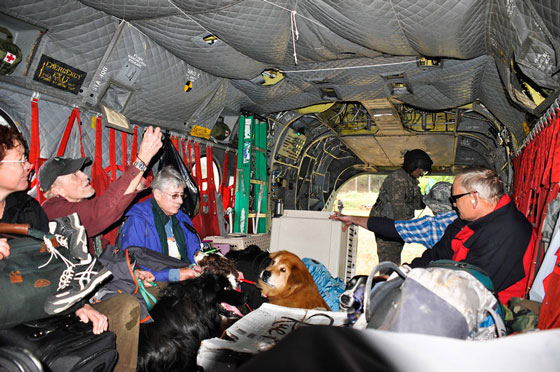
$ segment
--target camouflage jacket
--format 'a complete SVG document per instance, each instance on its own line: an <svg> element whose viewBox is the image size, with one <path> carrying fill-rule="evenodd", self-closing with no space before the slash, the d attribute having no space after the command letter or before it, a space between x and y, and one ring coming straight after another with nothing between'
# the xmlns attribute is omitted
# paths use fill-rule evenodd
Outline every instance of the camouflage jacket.
<svg viewBox="0 0 560 372"><path fill-rule="evenodd" d="M410 176L404 169L401 168L389 174L382 184L377 200L370 212L370 216L391 218L397 220L407 220L414 217L414 210L423 208L422 196L418 185L419 181Z"/></svg>

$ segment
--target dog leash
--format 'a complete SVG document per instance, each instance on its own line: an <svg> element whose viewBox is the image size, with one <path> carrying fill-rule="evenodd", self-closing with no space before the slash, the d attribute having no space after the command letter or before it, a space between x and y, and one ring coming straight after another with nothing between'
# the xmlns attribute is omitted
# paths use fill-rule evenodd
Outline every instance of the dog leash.
<svg viewBox="0 0 560 372"><path fill-rule="evenodd" d="M257 286L256 285L257 283L253 281L252 281L243 278L238 280L240 283L244 283ZM249 310L251 313L253 310L246 302L245 304L245 305ZM241 293L241 290L238 286L237 291Z"/></svg>
<svg viewBox="0 0 560 372"><path fill-rule="evenodd" d="M137 282L139 287L139 291L143 298L147 306L148 311L156 304L157 300L153 295L146 290L142 280L138 280L135 275L135 278Z"/></svg>

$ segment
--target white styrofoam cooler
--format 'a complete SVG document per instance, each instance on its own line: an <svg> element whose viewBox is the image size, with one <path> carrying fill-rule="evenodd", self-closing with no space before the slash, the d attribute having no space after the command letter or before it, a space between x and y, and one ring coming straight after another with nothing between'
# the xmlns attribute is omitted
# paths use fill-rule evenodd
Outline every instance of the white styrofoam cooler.
<svg viewBox="0 0 560 372"><path fill-rule="evenodd" d="M291 210L284 210L283 216L272 219L270 243L270 252L286 250L296 254L301 258L312 258L324 264L328 269L332 276L340 278L346 282L354 275L357 245L357 230L352 226L345 233L342 229L344 223L328 219L331 212Z"/></svg>

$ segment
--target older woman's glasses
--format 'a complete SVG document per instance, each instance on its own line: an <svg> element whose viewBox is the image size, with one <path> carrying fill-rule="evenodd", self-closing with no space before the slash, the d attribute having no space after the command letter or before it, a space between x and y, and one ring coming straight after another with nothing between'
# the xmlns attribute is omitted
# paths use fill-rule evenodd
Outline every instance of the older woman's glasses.
<svg viewBox="0 0 560 372"><path fill-rule="evenodd" d="M0 163L22 163L24 164L29 162L29 160L28 159L25 159L21 160L0 160Z"/></svg>
<svg viewBox="0 0 560 372"><path fill-rule="evenodd" d="M170 198L174 200L179 199L183 199L184 195L184 193L173 193L173 194L160 190L161 191L165 194L169 196Z"/></svg>

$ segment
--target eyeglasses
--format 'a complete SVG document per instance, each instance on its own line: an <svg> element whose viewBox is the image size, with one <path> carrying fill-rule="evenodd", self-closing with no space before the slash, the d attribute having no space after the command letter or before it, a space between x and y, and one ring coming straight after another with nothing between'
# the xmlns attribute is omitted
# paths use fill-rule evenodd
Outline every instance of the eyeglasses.
<svg viewBox="0 0 560 372"><path fill-rule="evenodd" d="M179 199L179 198L183 199L184 195L184 193L173 193L173 194L166 192L162 190L159 190L162 192L167 195L173 200Z"/></svg>
<svg viewBox="0 0 560 372"><path fill-rule="evenodd" d="M423 171L421 175L421 176L425 176L428 175L429 171Z"/></svg>
<svg viewBox="0 0 560 372"><path fill-rule="evenodd" d="M468 195L472 193L477 193L477 191L471 191L461 194L455 195L451 195L449 198L449 200L451 204L455 204L458 199L464 196Z"/></svg>
<svg viewBox="0 0 560 372"><path fill-rule="evenodd" d="M1 160L0 163L27 163L30 161L27 159L23 159L25 160Z"/></svg>

